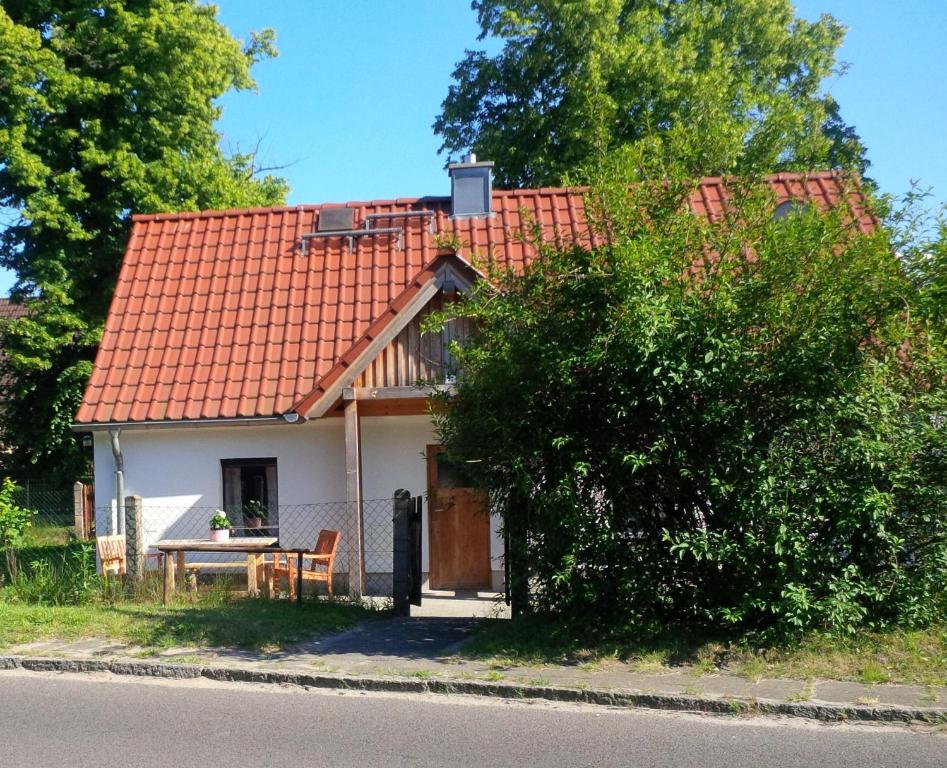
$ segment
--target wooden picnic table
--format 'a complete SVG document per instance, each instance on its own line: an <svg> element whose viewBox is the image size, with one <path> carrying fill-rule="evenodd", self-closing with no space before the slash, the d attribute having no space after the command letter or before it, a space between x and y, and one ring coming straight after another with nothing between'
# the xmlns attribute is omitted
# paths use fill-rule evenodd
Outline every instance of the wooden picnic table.
<svg viewBox="0 0 947 768"><path fill-rule="evenodd" d="M282 548L277 545L278 540L274 537L239 537L223 542L214 542L207 539L167 539L158 541L153 547L164 554L164 569L163 602L166 606L175 588L175 559L179 572L183 575L185 564L185 553L190 552L233 553L245 553L247 557L247 568L248 590L250 594L258 594L257 571L266 554L295 554L297 558L297 606L302 604L302 567L304 554L311 553L311 549L301 548Z"/></svg>

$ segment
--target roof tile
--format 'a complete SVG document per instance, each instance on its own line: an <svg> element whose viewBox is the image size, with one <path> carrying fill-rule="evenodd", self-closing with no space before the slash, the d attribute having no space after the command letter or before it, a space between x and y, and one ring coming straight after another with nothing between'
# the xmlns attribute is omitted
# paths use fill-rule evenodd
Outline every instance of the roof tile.
<svg viewBox="0 0 947 768"><path fill-rule="evenodd" d="M403 232L401 249L395 236L358 237L351 252L344 237L311 239L303 253L300 236L314 230L319 210L334 204L195 213L136 215L94 371L77 416L78 423L242 417L283 414L312 393L348 361L371 325L387 321L408 302L408 288L441 251L423 218L392 220ZM544 236L559 242L593 243L585 217L584 190L544 188L539 190L494 191L494 217L450 219L449 197L346 203L356 209L356 226L361 226L367 214L398 211L435 210L435 231L458 235L464 245L457 254L468 262L473 254L519 268L530 255L518 233L531 216L542 225ZM841 179L833 173L779 174L769 180L778 198L802 197L828 206L842 195ZM694 210L705 215L719 214L723 193L720 179L705 179L691 200ZM862 227L872 226L870 214L860 211ZM12 310L0 299L0 317Z"/></svg>

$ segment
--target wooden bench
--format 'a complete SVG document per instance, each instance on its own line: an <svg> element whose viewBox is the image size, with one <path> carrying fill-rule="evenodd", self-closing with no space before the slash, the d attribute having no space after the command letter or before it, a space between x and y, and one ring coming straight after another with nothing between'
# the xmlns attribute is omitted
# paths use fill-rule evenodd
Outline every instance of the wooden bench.
<svg viewBox="0 0 947 768"><path fill-rule="evenodd" d="M198 574L202 572L234 572L240 574L248 574L248 565L245 561L203 562L185 562L182 574L186 585L192 591L196 591ZM265 581L265 575L264 565L261 560L257 566L257 585Z"/></svg>
<svg viewBox="0 0 947 768"><path fill-rule="evenodd" d="M227 570L241 568L247 575L247 592L252 595L258 594L258 574L265 554L273 549L277 541L276 537L241 537L221 542L217 542L201 539L163 539L155 543L154 547L159 551L165 553L163 601L166 605L175 589L175 572L182 576L187 572L189 565L195 578L201 568ZM185 558L188 552L243 554L246 559L239 562L210 562L206 561L186 563Z"/></svg>
<svg viewBox="0 0 947 768"><path fill-rule="evenodd" d="M126 539L122 533L114 535L100 536L96 538L96 547L103 575L107 578L110 573L117 576L126 575L127 565ZM163 553L146 553L146 558L156 558L160 569L164 557Z"/></svg>

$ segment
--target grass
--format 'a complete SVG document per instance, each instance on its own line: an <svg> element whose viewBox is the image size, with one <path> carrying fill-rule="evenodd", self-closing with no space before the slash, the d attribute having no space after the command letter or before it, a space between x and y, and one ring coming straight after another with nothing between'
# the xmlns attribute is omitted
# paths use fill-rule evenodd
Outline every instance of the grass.
<svg viewBox="0 0 947 768"><path fill-rule="evenodd" d="M806 682L805 686L800 691L789 694L784 698L788 702L806 702L812 699L814 692L813 682L811 680Z"/></svg>
<svg viewBox="0 0 947 768"><path fill-rule="evenodd" d="M510 621L492 621L461 651L464 657L484 661L493 669L552 664L591 666L598 660L617 658L627 663L632 670L652 674L683 670L698 676L718 672L737 675L753 681L768 678L845 680L873 684L886 682L938 686L947 686L947 625L940 625L924 630L895 630L881 633L861 632L849 637L818 634L808 636L791 645L760 648L738 642L704 638L687 638L681 633L644 640L619 637L592 637L586 627L574 630L553 617L529 616Z"/></svg>
<svg viewBox="0 0 947 768"><path fill-rule="evenodd" d="M65 545L75 539L74 528L70 525L33 525L24 531L24 541L23 546L30 549Z"/></svg>
<svg viewBox="0 0 947 768"><path fill-rule="evenodd" d="M206 599L193 603L177 603L165 607L158 603L121 602L114 604L92 604L73 606L30 605L5 601L0 596L0 648L33 641L54 639L67 641L94 638L137 646L153 651L180 646L210 648L237 648L262 652L283 648L316 634L342 630L365 618L369 611L357 605L338 602L305 602L302 607L283 601L256 599L225 601Z"/></svg>
<svg viewBox="0 0 947 768"><path fill-rule="evenodd" d="M941 625L924 630L897 630L881 633L865 632L843 638L824 635L812 635L793 647L751 651L736 650L728 663L734 671L742 674L746 664L754 659L764 664L767 677L784 677L798 679L820 678L854 681L870 684L887 682L942 686L947 685L947 626Z"/></svg>
<svg viewBox="0 0 947 768"><path fill-rule="evenodd" d="M55 587L71 583L82 567L82 542L72 541L57 545L34 546L17 550L23 584L0 587L0 648L41 640L71 641L90 638L136 646L150 653L173 647L234 648L264 652L275 651L317 634L346 629L369 615L378 613L360 605L341 601L305 601L301 607L287 601L259 599L233 600L224 581L195 595L179 591L167 608L160 603L162 584L160 575L152 571L134 593L129 593L118 580L103 581L89 571L83 601L77 605L61 605L70 594Z"/></svg>
<svg viewBox="0 0 947 768"><path fill-rule="evenodd" d="M16 556L22 570L34 562L46 562L54 566L59 567L72 561L81 550L84 543L74 538L70 529L63 527L33 527L26 530L24 536L25 540L24 545L16 549ZM10 578L6 568L5 558L0 556L0 582L4 582Z"/></svg>

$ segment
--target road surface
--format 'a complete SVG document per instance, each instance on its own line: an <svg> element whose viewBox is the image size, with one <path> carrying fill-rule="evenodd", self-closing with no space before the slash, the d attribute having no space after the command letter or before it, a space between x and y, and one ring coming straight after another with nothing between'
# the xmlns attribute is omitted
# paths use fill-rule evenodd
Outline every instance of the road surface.
<svg viewBox="0 0 947 768"><path fill-rule="evenodd" d="M246 768L250 766L446 766L453 768L505 766L612 766L661 768L698 766L830 766L863 768L947 766L947 735L937 729L911 729L899 726L825 725L789 719L711 717L587 706L510 702L472 697L422 696L306 691L289 688L221 684L204 681L172 682L98 676L0 672L0 766L125 768L144 767Z"/></svg>

